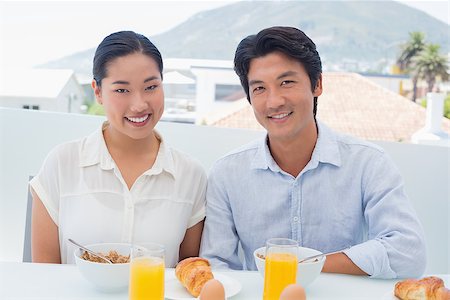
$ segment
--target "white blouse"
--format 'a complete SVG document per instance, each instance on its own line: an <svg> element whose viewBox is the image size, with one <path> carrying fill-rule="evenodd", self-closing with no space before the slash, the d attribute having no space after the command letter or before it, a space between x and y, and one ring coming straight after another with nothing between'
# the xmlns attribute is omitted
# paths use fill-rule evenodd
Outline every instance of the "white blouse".
<svg viewBox="0 0 450 300"><path fill-rule="evenodd" d="M158 134L161 143L157 157L153 166L139 177L129 190L120 172L108 151L102 133L107 124L106 122L101 128L85 138L59 145L50 152L38 174L31 180L30 184L45 206L52 219L58 227L62 263L74 263L73 251L76 249L66 239L71 238L85 245L104 242L143 243L158 243L165 245L166 267L173 267L178 261L179 247L187 230L205 218L206 173L199 163L186 155L167 146Z"/></svg>

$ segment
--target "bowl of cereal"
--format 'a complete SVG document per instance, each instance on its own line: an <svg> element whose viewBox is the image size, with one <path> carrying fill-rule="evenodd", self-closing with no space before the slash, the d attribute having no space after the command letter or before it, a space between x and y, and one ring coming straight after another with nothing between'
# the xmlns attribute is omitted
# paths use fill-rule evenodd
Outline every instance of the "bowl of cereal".
<svg viewBox="0 0 450 300"><path fill-rule="evenodd" d="M78 248L74 251L75 261L77 266L84 278L96 287L97 289L108 292L115 292L124 290L128 287L129 275L129 263L132 244L122 243L99 243L87 245L85 247L111 260L113 263L111 264L83 250Z"/></svg>
<svg viewBox="0 0 450 300"><path fill-rule="evenodd" d="M326 256L323 256L317 259L305 262L298 263L297 270L297 274L296 279L297 283L304 287L312 283L320 274L326 259ZM257 268L261 276L264 278L265 266L265 257L266 247L260 247L254 251L254 257ZM307 257L315 255L322 254L322 252L314 249L303 247L298 247L298 259L300 260Z"/></svg>

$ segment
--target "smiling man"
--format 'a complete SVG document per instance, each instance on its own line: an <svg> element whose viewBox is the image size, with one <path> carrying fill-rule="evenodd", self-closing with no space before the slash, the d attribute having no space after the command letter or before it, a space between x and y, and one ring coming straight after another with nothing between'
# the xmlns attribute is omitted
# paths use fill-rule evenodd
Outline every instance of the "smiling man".
<svg viewBox="0 0 450 300"><path fill-rule="evenodd" d="M299 245L327 252L346 249L340 253L327 256L323 271L328 272L365 275L377 278L413 277L422 275L426 264L426 253L422 227L404 191L402 179L397 169L384 150L373 144L334 132L316 119L317 103L323 89L320 57L312 40L301 31L291 27L272 27L243 39L237 48L234 61L235 68L257 120L267 131L266 137L237 149L217 161L210 172L207 191L207 213L200 254L209 259L214 267L256 270L252 251L264 245L269 238L280 237L290 238L298 241ZM243 250L244 261L238 258L239 243Z"/></svg>

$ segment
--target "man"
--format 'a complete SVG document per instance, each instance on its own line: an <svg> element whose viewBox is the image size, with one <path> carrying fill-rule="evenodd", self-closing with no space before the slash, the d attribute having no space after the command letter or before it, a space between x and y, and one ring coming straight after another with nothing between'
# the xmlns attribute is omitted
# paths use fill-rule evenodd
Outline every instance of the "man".
<svg viewBox="0 0 450 300"><path fill-rule="evenodd" d="M384 150L373 144L334 132L316 119L317 99L322 93L321 61L313 41L298 29L289 27L272 27L250 36L241 41L235 53L235 68L257 120L267 131L267 136L262 140L248 144L218 160L211 170L207 190L207 214L200 254L209 259L214 267L256 270L252 252L257 248L265 245L267 238L284 237L297 240L301 246L312 248L325 252L346 249L340 253L327 256L323 271L328 272L367 275L376 278L413 277L422 275L426 264L426 254L422 227L404 191L402 179L397 169ZM242 246L244 258L243 264L238 257L238 244Z"/></svg>

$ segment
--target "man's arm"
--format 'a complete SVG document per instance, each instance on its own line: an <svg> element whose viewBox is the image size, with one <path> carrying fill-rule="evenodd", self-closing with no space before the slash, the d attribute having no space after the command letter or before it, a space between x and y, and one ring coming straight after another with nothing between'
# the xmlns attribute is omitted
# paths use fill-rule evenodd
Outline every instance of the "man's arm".
<svg viewBox="0 0 450 300"><path fill-rule="evenodd" d="M226 185L220 179L220 175L212 168L208 181L206 197L206 216L205 223L200 250L200 256L204 257L210 260L211 265L216 268L220 268L243 269L242 263L239 258L237 252L239 240L237 234L228 197L226 191Z"/></svg>
<svg viewBox="0 0 450 300"><path fill-rule="evenodd" d="M346 254L342 253L338 253L336 254L328 255L322 270L322 272L331 273L336 273L356 275L368 275L355 264Z"/></svg>
<svg viewBox="0 0 450 300"><path fill-rule="evenodd" d="M402 178L398 170L390 158L384 153L380 153L377 157L373 157L368 164L362 183L364 215L367 226L368 241L354 246L344 252L362 271L375 278L417 277L423 274L426 264L426 252L423 228L404 190Z"/></svg>

